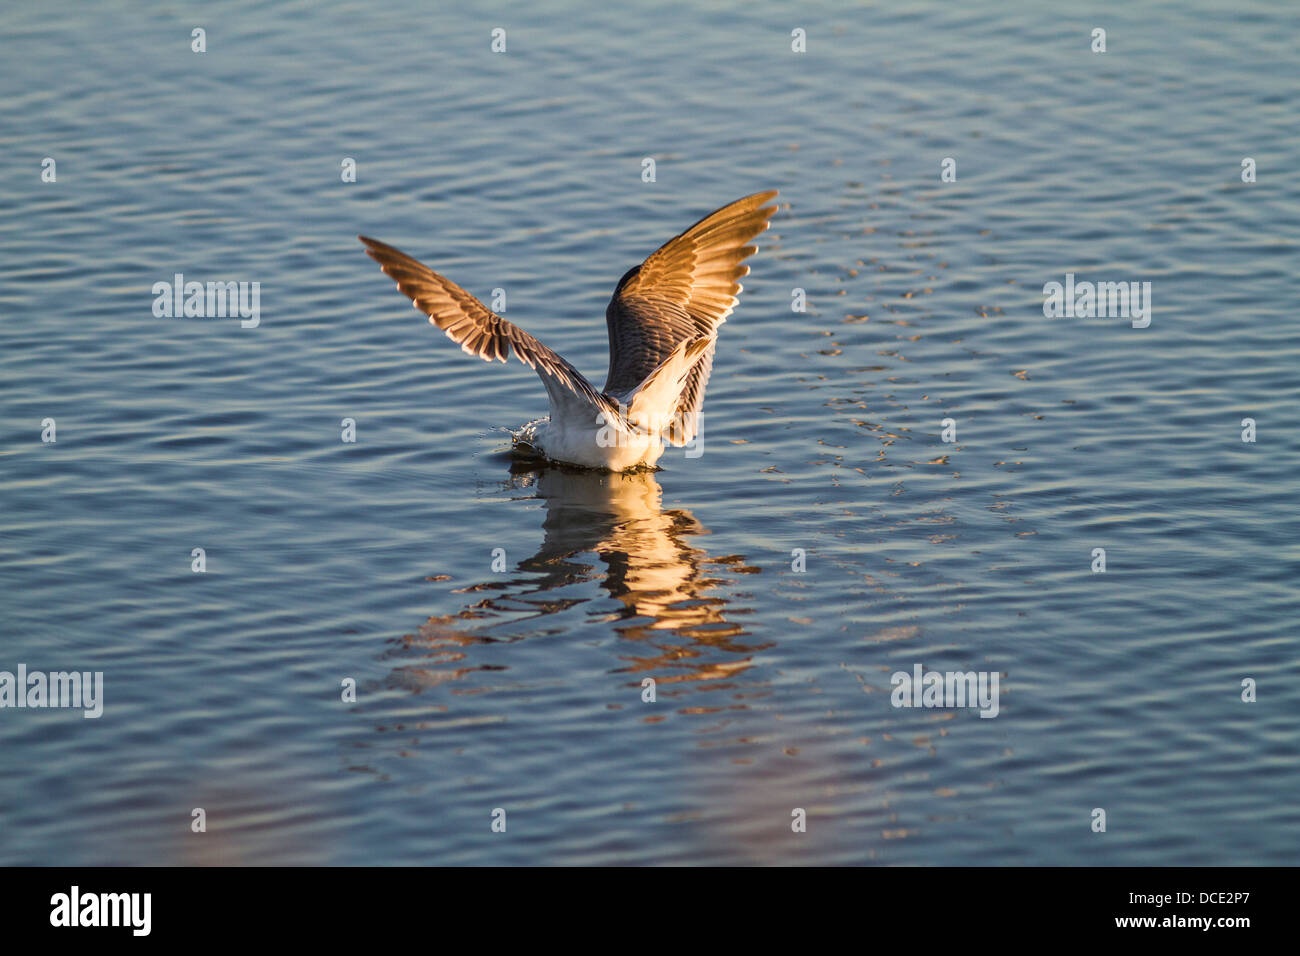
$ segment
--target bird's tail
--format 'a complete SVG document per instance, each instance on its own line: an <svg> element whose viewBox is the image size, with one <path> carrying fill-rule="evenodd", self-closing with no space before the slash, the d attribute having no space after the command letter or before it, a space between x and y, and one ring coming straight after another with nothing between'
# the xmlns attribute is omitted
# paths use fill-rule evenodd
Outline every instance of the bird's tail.
<svg viewBox="0 0 1300 956"><path fill-rule="evenodd" d="M714 341L714 335L705 335L690 339L686 339L637 386L626 397L626 419L639 428L658 434L671 427L673 414L689 374Z"/></svg>

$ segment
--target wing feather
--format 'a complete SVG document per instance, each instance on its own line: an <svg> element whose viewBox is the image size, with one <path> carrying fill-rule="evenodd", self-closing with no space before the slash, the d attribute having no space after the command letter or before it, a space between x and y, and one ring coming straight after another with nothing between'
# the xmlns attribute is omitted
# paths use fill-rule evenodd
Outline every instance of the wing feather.
<svg viewBox="0 0 1300 956"><path fill-rule="evenodd" d="M750 195L713 212L659 248L642 263L625 274L617 287L606 311L610 350L610 366L605 388L607 395L623 395L638 385L685 340L713 334L734 310L743 287L739 280L750 273L743 260L756 253L757 247L748 243L766 228L777 207L766 204L777 196L776 190ZM694 436L698 414L712 366L712 345L688 375L677 410L683 425L675 436L688 441Z"/></svg>
<svg viewBox="0 0 1300 956"><path fill-rule="evenodd" d="M492 312L475 297L415 259L384 243L364 236L358 236L368 254L379 263L382 271L395 281L399 290L409 297L415 307L426 314L432 323L441 329L468 354L489 361L507 362L511 353L538 373L550 393L553 385L558 385L601 410L618 414L618 404L595 388L571 363L522 329Z"/></svg>

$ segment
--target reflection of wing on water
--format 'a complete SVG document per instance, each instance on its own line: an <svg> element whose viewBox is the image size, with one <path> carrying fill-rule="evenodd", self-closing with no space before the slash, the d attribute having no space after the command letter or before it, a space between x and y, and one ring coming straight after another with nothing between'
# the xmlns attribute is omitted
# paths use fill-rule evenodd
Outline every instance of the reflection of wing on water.
<svg viewBox="0 0 1300 956"><path fill-rule="evenodd" d="M758 645L743 643L744 629L724 618L727 600L715 592L731 574L757 573L738 556L712 558L689 540L708 531L685 509L662 510L662 491L652 472L613 473L572 470L515 463L509 487L532 492L545 503L544 540L534 555L518 563L514 574L504 581L496 578L462 590L488 595L456 614L431 618L404 641L399 654L420 653L422 661L395 674L403 684L423 687L458 679L490 665L473 663L469 649L475 645L525 639L513 625L536 626L544 616L565 613L593 598L569 593L585 582L596 580L623 608L589 610L584 624L607 620L618 635L641 645L618 651L622 669L663 682L722 679L747 669Z"/></svg>
<svg viewBox="0 0 1300 956"><path fill-rule="evenodd" d="M722 623L721 599L711 602L702 597L700 564L706 553L688 544L684 538L706 532L687 510L662 511L661 489L650 472L608 476L598 473L567 473L551 468L537 475L537 492L546 503L545 540L536 555L520 564L521 570L544 572L573 555L596 553L607 568L603 587L627 607L621 617L650 617L649 628L665 628Z"/></svg>

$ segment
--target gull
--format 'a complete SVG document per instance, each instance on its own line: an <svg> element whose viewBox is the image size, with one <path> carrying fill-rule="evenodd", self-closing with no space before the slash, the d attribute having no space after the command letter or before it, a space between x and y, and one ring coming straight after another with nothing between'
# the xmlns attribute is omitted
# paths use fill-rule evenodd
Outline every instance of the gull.
<svg viewBox="0 0 1300 956"><path fill-rule="evenodd" d="M667 445L686 446L697 438L705 389L711 372L718 329L735 308L749 267L742 262L758 250L748 242L765 230L777 207L765 204L778 194L773 190L747 196L712 212L661 247L621 277L605 312L610 354L606 386L598 391L571 363L527 332L493 312L462 288L398 249L365 236L358 236L369 254L413 304L466 353L487 361L507 362L511 353L539 375L549 397L549 417L529 423L514 435L517 449L560 463L617 472L655 465Z"/></svg>

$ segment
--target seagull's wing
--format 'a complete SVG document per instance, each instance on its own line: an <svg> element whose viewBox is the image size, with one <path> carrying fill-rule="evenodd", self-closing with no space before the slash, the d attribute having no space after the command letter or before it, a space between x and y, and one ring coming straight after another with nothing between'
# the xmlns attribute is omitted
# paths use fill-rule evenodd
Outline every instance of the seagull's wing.
<svg viewBox="0 0 1300 956"><path fill-rule="evenodd" d="M386 244L364 236L358 236L369 255L379 263L383 272L396 281L398 289L411 299L415 307L429 316L431 322L441 329L468 354L485 360L507 362L510 353L537 372L553 401L569 403L575 396L601 411L612 412L611 423L619 418L617 403L597 390L571 363L522 329L492 312L475 297L413 258Z"/></svg>
<svg viewBox="0 0 1300 956"><path fill-rule="evenodd" d="M743 261L757 250L747 243L768 227L768 220L776 211L775 205L764 205L777 196L776 190L750 195L715 211L670 241L622 277L606 310L611 362L604 392L622 396L639 384L685 340L704 335L712 336L733 310L742 287L738 280L750 272ZM674 434L674 445L692 440L697 418L712 365L712 344L688 375L676 410L682 426Z"/></svg>

